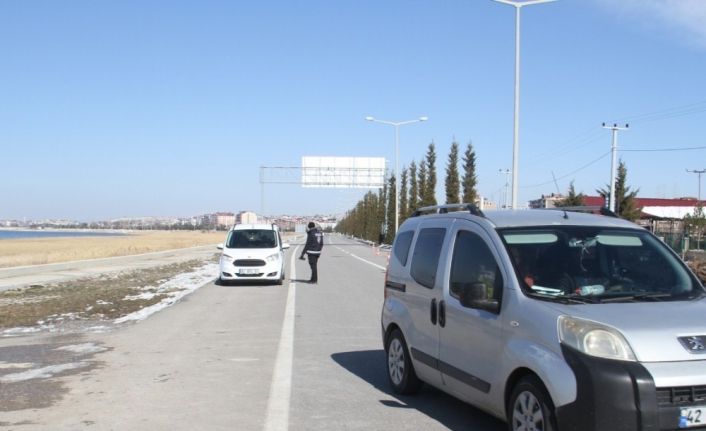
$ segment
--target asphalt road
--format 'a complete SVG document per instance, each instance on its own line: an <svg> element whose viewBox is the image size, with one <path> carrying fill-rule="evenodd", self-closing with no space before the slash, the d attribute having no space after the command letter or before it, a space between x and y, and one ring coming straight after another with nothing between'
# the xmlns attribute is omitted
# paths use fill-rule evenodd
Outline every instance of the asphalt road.
<svg viewBox="0 0 706 431"><path fill-rule="evenodd" d="M298 281L309 278L308 264L295 258L301 250L301 241L294 241L288 254L288 282L281 286L248 285L226 286L209 283L174 306L156 314L145 321L105 333L87 333L61 336L39 335L0 340L0 428L12 430L309 430L505 430L505 424L428 386L415 397L393 396L387 385L380 331L380 315L386 254L338 236L330 236L319 264L319 282L316 286ZM40 376L26 380L27 375Z"/></svg>

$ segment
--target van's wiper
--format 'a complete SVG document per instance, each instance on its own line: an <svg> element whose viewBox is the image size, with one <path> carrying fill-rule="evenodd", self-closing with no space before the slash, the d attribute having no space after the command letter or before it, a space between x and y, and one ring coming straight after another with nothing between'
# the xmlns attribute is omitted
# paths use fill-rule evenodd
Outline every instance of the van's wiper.
<svg viewBox="0 0 706 431"><path fill-rule="evenodd" d="M550 300L567 304L572 303L578 304L595 303L600 302L600 300L593 298L583 296L573 295L552 295L530 292L527 294L538 299L546 300Z"/></svg>
<svg viewBox="0 0 706 431"><path fill-rule="evenodd" d="M604 302L621 302L636 301L648 299L649 300L658 301L665 298L671 297L673 295L671 293L659 292L654 292L650 293L640 293L630 294L619 296L609 297L605 297L601 300Z"/></svg>
<svg viewBox="0 0 706 431"><path fill-rule="evenodd" d="M602 299L596 296L590 296L592 295L587 296L575 294L568 294L570 295L565 295L560 297L568 299L578 302L583 303L599 303L603 302Z"/></svg>

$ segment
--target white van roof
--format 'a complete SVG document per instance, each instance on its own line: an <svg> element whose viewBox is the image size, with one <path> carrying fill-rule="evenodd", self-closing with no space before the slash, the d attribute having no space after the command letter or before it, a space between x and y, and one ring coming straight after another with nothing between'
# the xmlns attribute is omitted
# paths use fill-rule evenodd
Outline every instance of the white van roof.
<svg viewBox="0 0 706 431"><path fill-rule="evenodd" d="M279 230L277 224L266 224L262 223L260 224L235 224L231 230L273 230Z"/></svg>

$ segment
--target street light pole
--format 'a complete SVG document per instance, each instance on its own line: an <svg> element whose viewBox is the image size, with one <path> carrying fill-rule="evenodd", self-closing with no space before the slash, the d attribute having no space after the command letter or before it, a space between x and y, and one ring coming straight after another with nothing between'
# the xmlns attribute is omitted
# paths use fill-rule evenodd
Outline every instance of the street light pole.
<svg viewBox="0 0 706 431"><path fill-rule="evenodd" d="M399 131L399 127L403 125L419 122L427 121L428 117L424 116L417 118L419 119L397 122L382 120L377 119L371 116L367 116L364 120L394 126L395 130L395 232L396 234L399 224L399 190L400 186L399 171Z"/></svg>
<svg viewBox="0 0 706 431"><path fill-rule="evenodd" d="M525 6L552 2L557 0L529 0L525 1L513 0L492 0L515 7L515 83L514 106L513 150L512 171L512 209L517 209L519 160L519 130L520 108L520 32L521 27L520 22L520 9Z"/></svg>

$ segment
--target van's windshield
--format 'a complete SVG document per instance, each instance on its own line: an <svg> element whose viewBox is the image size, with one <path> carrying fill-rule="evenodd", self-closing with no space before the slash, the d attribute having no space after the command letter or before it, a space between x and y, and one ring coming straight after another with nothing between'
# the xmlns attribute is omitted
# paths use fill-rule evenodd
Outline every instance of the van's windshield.
<svg viewBox="0 0 706 431"><path fill-rule="evenodd" d="M267 248L274 248L277 244L275 232L274 230L249 229L247 230L235 230L230 232L226 245L227 248L246 248L250 249Z"/></svg>
<svg viewBox="0 0 706 431"><path fill-rule="evenodd" d="M647 232L579 226L552 226L544 228L511 228L499 230L523 291L527 294L534 297L571 303L597 303L635 301L666 301L696 299L705 295L704 289L680 260L663 243Z"/></svg>

